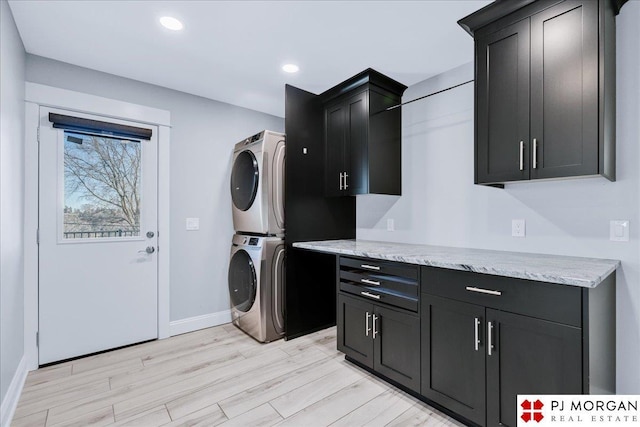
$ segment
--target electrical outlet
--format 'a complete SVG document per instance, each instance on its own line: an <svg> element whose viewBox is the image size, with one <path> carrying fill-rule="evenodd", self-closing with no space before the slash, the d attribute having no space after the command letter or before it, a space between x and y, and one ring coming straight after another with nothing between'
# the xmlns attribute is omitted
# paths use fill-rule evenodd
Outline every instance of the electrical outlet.
<svg viewBox="0 0 640 427"><path fill-rule="evenodd" d="M186 230L192 231L199 230L199 218L186 218Z"/></svg>
<svg viewBox="0 0 640 427"><path fill-rule="evenodd" d="M623 242L629 241L629 220L610 220L610 240L613 241L625 241Z"/></svg>
<svg viewBox="0 0 640 427"><path fill-rule="evenodd" d="M395 228L394 219L389 218L388 220L387 218L387 231L395 231Z"/></svg>
<svg viewBox="0 0 640 427"><path fill-rule="evenodd" d="M525 220L523 219L513 219L512 222L512 236L515 237L525 237Z"/></svg>

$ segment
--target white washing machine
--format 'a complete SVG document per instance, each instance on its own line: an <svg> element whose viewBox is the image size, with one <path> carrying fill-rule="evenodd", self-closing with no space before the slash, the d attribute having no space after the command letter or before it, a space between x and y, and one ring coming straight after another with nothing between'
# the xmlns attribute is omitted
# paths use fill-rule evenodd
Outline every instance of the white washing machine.
<svg viewBox="0 0 640 427"><path fill-rule="evenodd" d="M233 165L231 177L231 190L234 228L238 233L250 233L279 236L284 235L284 180L285 138L284 134L265 130L236 144L234 148Z"/></svg>
<svg viewBox="0 0 640 427"><path fill-rule="evenodd" d="M284 335L283 291L285 247L283 238L277 237L259 236L235 234L233 239L228 277L232 319L233 324L260 342L269 342L280 338Z"/></svg>

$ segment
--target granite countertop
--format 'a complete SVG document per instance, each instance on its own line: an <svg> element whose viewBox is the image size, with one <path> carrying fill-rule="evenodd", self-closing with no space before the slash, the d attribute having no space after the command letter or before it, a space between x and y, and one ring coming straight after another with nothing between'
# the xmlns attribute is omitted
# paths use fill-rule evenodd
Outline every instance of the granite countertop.
<svg viewBox="0 0 640 427"><path fill-rule="evenodd" d="M594 288L616 270L620 264L620 260L588 258L553 255L436 246L356 240L332 240L293 243L293 247L336 254L357 256L466 271L582 287Z"/></svg>

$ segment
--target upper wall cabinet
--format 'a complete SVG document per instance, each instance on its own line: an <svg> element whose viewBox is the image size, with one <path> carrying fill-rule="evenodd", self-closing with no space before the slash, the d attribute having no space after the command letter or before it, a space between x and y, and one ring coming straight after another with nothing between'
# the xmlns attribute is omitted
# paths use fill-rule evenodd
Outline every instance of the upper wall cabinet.
<svg viewBox="0 0 640 427"><path fill-rule="evenodd" d="M480 184L500 184L514 181L596 175L615 181L615 17L625 0L525 0L509 1L499 0L458 22L475 38L475 183Z"/></svg>
<svg viewBox="0 0 640 427"><path fill-rule="evenodd" d="M325 192L327 196L367 194L380 194L401 195L401 108L387 109L401 103L401 95L407 87L371 69L368 69L322 94L324 105L325 179Z"/></svg>

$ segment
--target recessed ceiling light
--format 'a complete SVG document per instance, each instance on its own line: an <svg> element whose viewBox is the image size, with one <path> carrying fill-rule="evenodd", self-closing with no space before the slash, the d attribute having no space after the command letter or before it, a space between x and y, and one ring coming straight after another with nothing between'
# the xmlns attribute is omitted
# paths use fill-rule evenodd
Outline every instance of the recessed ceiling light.
<svg viewBox="0 0 640 427"><path fill-rule="evenodd" d="M183 25L182 22L177 19L173 17L166 16L160 18L160 23L166 28L174 31L178 31L183 29Z"/></svg>
<svg viewBox="0 0 640 427"><path fill-rule="evenodd" d="M288 73L295 73L299 71L299 67L297 65L293 64L286 64L282 66L282 70Z"/></svg>

